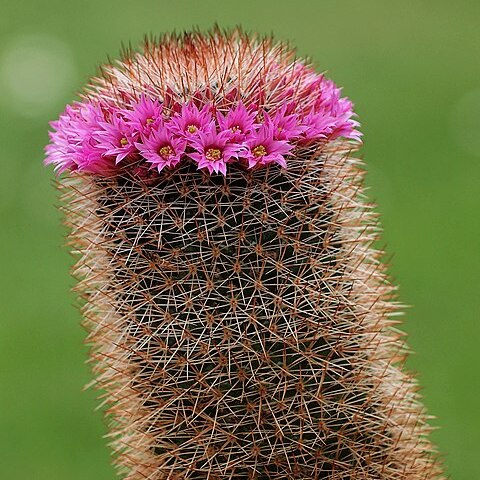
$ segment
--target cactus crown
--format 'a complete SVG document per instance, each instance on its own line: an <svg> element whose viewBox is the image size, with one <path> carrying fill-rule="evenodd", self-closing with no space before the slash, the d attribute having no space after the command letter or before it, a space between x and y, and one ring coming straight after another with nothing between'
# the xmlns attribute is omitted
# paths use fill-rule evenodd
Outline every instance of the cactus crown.
<svg viewBox="0 0 480 480"><path fill-rule="evenodd" d="M146 41L143 53L131 53L115 66L104 67L102 76L93 80L81 101L67 107L58 120L52 123L51 143L47 148L47 163L53 163L58 171L75 170L109 176L126 168L140 175L151 177L165 168L173 168L182 161L193 161L199 168L225 175L227 164L236 162L248 168L260 167L275 162L286 168L288 157L296 154L299 149L342 137L358 140L360 135L356 128L351 101L340 96L340 89L301 60L294 58L294 52L285 44L274 44L271 39L258 40L247 36L238 31L228 34L216 30L207 36L197 33L180 36L166 36L158 42Z"/></svg>

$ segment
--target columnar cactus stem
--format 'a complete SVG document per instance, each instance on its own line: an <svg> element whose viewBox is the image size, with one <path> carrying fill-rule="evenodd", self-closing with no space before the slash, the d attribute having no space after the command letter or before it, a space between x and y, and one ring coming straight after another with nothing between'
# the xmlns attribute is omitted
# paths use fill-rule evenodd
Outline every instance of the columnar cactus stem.
<svg viewBox="0 0 480 480"><path fill-rule="evenodd" d="M414 379L403 367L407 352L402 333L395 329L400 308L381 262L382 253L372 246L380 233L375 213L362 192L362 164L354 155L360 142L349 100L339 96L339 88L294 57L288 46L250 37L240 32L225 33L217 30L205 35L197 33L146 42L143 53L129 53L118 65L105 67L102 78L94 79L81 102L73 105L55 122L47 161L66 173L58 180L72 247L79 257L75 268L97 385L104 392L116 464L121 475L128 479L338 479L427 480L443 478Z"/></svg>

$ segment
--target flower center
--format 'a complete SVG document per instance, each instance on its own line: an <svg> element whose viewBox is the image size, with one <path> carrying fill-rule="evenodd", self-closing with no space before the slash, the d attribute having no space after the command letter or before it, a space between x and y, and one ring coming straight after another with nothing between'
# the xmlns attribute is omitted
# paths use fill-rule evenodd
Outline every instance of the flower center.
<svg viewBox="0 0 480 480"><path fill-rule="evenodd" d="M165 159L167 159L172 156L173 156L175 152L174 152L173 148L169 145L165 145L159 149L159 155Z"/></svg>
<svg viewBox="0 0 480 480"><path fill-rule="evenodd" d="M120 141L121 146L125 146L129 143L128 142L127 138L123 137L120 140Z"/></svg>
<svg viewBox="0 0 480 480"><path fill-rule="evenodd" d="M206 152L206 154L205 155L208 160L212 161L216 161L220 159L222 155L222 153L220 149L216 148L209 148Z"/></svg>
<svg viewBox="0 0 480 480"><path fill-rule="evenodd" d="M255 147L254 147L252 151L252 152L255 157L259 157L264 156L267 154L267 151L264 145L259 145Z"/></svg>
<svg viewBox="0 0 480 480"><path fill-rule="evenodd" d="M153 123L154 121L154 119L150 117L146 119L146 124L149 125Z"/></svg>
<svg viewBox="0 0 480 480"><path fill-rule="evenodd" d="M193 134L197 132L198 128L196 125L195 125L192 124L187 126L187 131L191 134Z"/></svg>
<svg viewBox="0 0 480 480"><path fill-rule="evenodd" d="M241 126L236 125L234 126L232 126L231 129L232 132L235 133L237 132L242 133L242 131L240 127Z"/></svg>

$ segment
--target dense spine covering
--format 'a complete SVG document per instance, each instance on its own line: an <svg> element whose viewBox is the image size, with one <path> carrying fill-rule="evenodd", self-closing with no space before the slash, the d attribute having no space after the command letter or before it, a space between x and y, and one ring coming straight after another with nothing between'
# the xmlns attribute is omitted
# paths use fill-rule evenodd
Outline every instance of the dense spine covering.
<svg viewBox="0 0 480 480"><path fill-rule="evenodd" d="M443 477L413 377L402 368L407 352L402 333L395 329L400 308L381 262L382 253L372 246L380 233L375 214L362 191L363 169L353 153L359 148L355 135L344 134L332 138L327 135L313 143L297 141L286 157L286 165L267 162L257 169L242 161L230 163L221 176L201 167L194 159L156 170L154 175L141 175L129 164L108 175L85 171L70 172L59 181L72 247L79 257L74 274L80 279L77 289L84 300L83 312L98 386L105 394L116 465L124 479L331 479L439 480ZM227 34L215 30L209 35L194 34L146 43L144 54L129 55L119 67L109 67L103 79L96 79L89 95L110 101L147 90L166 93L165 71L182 65L191 69L182 73L186 98L196 80L201 85L207 77L220 93L225 64L230 60L229 87L236 82L245 100L253 91L275 92L279 81L261 82L263 69L271 60L287 69L292 63L291 52L284 46L249 38L238 32ZM242 51L242 63L232 68L230 53ZM251 77L246 85L241 74L257 69L257 87Z"/></svg>

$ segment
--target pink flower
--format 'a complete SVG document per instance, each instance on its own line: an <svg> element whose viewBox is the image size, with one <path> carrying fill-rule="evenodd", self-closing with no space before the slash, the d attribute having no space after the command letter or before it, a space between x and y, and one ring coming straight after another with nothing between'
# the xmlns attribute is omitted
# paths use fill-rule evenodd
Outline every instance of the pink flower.
<svg viewBox="0 0 480 480"><path fill-rule="evenodd" d="M166 167L173 167L179 163L185 153L187 143L185 139L180 137L175 136L169 127L163 123L159 123L158 130L152 132L149 136L143 139L143 143L136 143L135 145L138 149L141 155L149 162L157 168L159 172Z"/></svg>
<svg viewBox="0 0 480 480"><path fill-rule="evenodd" d="M59 120L50 124L55 131L49 133L51 142L46 148L47 155L45 164L55 164L55 170L60 173L66 170L76 170L103 175L112 174L115 170L114 163L108 159L102 158L103 149L99 145L98 141L94 137L94 132L101 128L100 124L105 121L102 108L99 104L83 103L76 103L71 106L67 106L64 112L60 115Z"/></svg>
<svg viewBox="0 0 480 480"><path fill-rule="evenodd" d="M303 118L302 122L304 126L304 130L301 135L300 142L302 144L309 144L317 140L325 139L330 135L334 128L336 123L335 118L323 113L319 113L311 112Z"/></svg>
<svg viewBox="0 0 480 480"><path fill-rule="evenodd" d="M288 114L289 110L293 110L294 105L290 105L284 104L272 117L274 140L285 140L289 141L297 138L306 130L306 126L301 124L300 120L296 114Z"/></svg>
<svg viewBox="0 0 480 480"><path fill-rule="evenodd" d="M305 116L304 121L307 128L303 140L304 144L327 138L331 140L341 137L360 140L361 133L354 128L360 124L352 119L353 113L353 103L347 98L341 98L341 89L337 87L333 81L321 77L321 81L313 81L312 86L316 90L310 90L308 94L312 95L316 92L316 99L310 112Z"/></svg>
<svg viewBox="0 0 480 480"><path fill-rule="evenodd" d="M200 111L194 103L190 102L190 103L183 105L180 113L175 114L169 125L171 129L174 133L187 139L193 139L197 137L200 132L206 133L215 130L215 123L211 111L211 106L208 102Z"/></svg>
<svg viewBox="0 0 480 480"><path fill-rule="evenodd" d="M231 143L231 132L226 131L218 133L211 131L205 133L200 131L197 138L191 141L191 146L197 150L189 155L192 159L197 162L199 168L207 168L210 174L214 172L226 175L226 164L233 158L237 158L241 150L241 146L235 143Z"/></svg>
<svg viewBox="0 0 480 480"><path fill-rule="evenodd" d="M239 142L245 140L247 134L251 133L256 117L256 111L249 112L241 101L239 102L236 108L230 111L225 115L218 113L217 118L218 124L221 131L230 131L232 141Z"/></svg>
<svg viewBox="0 0 480 480"><path fill-rule="evenodd" d="M136 152L135 142L138 138L138 136L120 115L113 115L108 122L99 122L101 128L93 133L93 138L98 141L98 147L103 150L103 156L108 156L115 157L115 163L117 164L126 158L133 157Z"/></svg>
<svg viewBox="0 0 480 480"><path fill-rule="evenodd" d="M55 171L61 173L67 170L78 170L78 163L73 159L78 150L78 142L71 144L68 137L63 129L62 115L59 120L50 123L50 126L55 130L50 132L49 133L50 143L45 147L46 157L44 163L47 165L51 164L55 165ZM81 144L81 139L79 141Z"/></svg>
<svg viewBox="0 0 480 480"><path fill-rule="evenodd" d="M103 155L103 151L95 141L91 138L83 141L81 146L78 147L77 153L79 156L77 161L78 165L78 170L80 171L107 176L114 174L118 170L116 167L116 163L112 157L106 157Z"/></svg>
<svg viewBox="0 0 480 480"><path fill-rule="evenodd" d="M246 142L248 149L245 158L248 160L249 168L259 165L266 165L272 163L277 163L286 169L286 164L285 155L289 154L293 147L285 140L275 140L274 135L274 130L275 126L269 116L265 114L265 121L257 130L253 132L247 137Z"/></svg>
<svg viewBox="0 0 480 480"><path fill-rule="evenodd" d="M339 98L336 108L336 119L335 126L331 135L332 138L336 138L340 137L349 138L358 141L361 139L362 134L355 127L359 126L359 122L351 118L353 114L353 104L348 98Z"/></svg>
<svg viewBox="0 0 480 480"><path fill-rule="evenodd" d="M131 110L126 110L122 112L125 118L127 123L133 131L142 135L147 135L158 126L162 119L162 106L157 99L151 99L142 94L141 97L135 102L131 102Z"/></svg>

